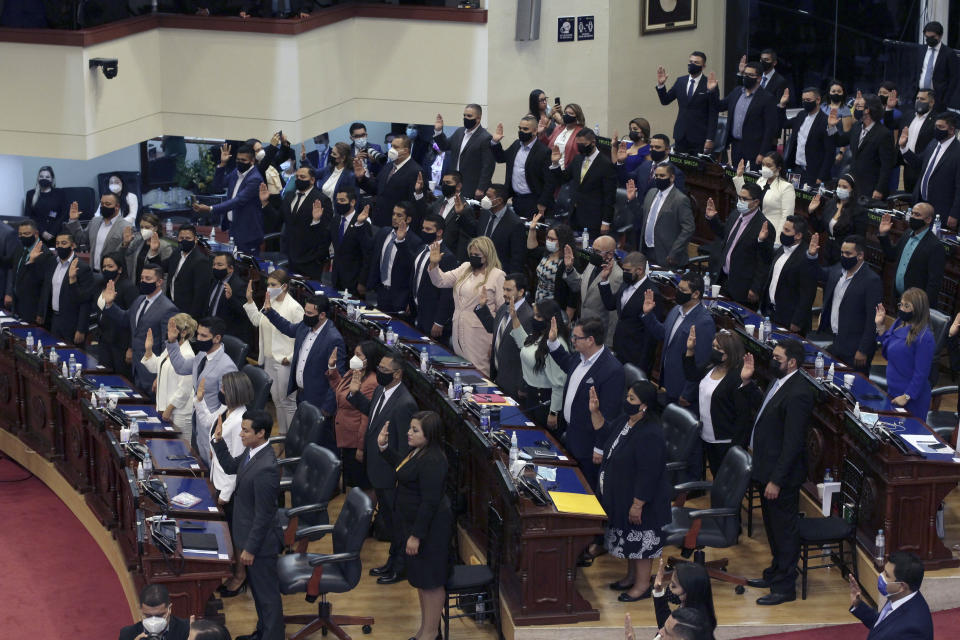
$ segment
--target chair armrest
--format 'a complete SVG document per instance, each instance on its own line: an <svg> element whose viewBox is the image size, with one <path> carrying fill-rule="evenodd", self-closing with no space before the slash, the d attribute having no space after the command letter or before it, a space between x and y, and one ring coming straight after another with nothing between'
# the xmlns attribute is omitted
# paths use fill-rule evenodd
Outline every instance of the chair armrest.
<svg viewBox="0 0 960 640"><path fill-rule="evenodd" d="M702 254L704 255L699 255L692 257L688 259L688 264L700 264L708 262L712 256L708 254Z"/></svg>
<svg viewBox="0 0 960 640"><path fill-rule="evenodd" d="M713 481L689 481L691 482L682 483L674 486L674 490L680 492L686 492L711 489L713 485Z"/></svg>
<svg viewBox="0 0 960 640"><path fill-rule="evenodd" d="M724 517L739 516L739 508L706 508L692 511L688 514L691 520L696 519L710 517Z"/></svg>
<svg viewBox="0 0 960 640"><path fill-rule="evenodd" d="M619 233L625 233L634 228L634 226L631 222L617 229L618 234Z"/></svg>
<svg viewBox="0 0 960 640"><path fill-rule="evenodd" d="M326 511L328 507L328 502L318 503L298 506L287 510L286 515L290 518L298 516L302 514L322 511Z"/></svg>
<svg viewBox="0 0 960 640"><path fill-rule="evenodd" d="M328 563L343 562L354 560L359 558L359 554L354 552L347 552L345 553L321 554L311 557L310 562L310 566L314 567Z"/></svg>
<svg viewBox="0 0 960 640"><path fill-rule="evenodd" d="M687 468L688 464L683 461L675 461L673 462L668 462L665 467L667 471L677 471L682 470Z"/></svg>
<svg viewBox="0 0 960 640"><path fill-rule="evenodd" d="M278 436L273 436L268 439L268 444L285 443L286 437L285 435L280 435Z"/></svg>
<svg viewBox="0 0 960 640"><path fill-rule="evenodd" d="M280 491L283 492L289 491L292 487L293 482L292 478L285 478L280 480Z"/></svg>
<svg viewBox="0 0 960 640"><path fill-rule="evenodd" d="M310 527L306 527L298 530L296 533L295 539L299 540L299 539L322 533L331 533L334 529L334 524L328 524L326 525L317 525Z"/></svg>
<svg viewBox="0 0 960 640"><path fill-rule="evenodd" d="M931 392L931 397L939 397L949 395L955 395L960 393L960 388L956 385L949 385L951 386L946 386L934 388Z"/></svg>
<svg viewBox="0 0 960 640"><path fill-rule="evenodd" d="M276 461L277 465L282 467L284 466L297 464L302 459L299 457L291 457L289 458L281 458Z"/></svg>

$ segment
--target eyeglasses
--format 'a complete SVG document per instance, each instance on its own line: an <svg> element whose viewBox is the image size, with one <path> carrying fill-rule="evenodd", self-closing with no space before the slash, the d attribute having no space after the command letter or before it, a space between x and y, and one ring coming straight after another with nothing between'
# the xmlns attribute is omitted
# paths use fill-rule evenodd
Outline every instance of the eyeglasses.
<svg viewBox="0 0 960 640"><path fill-rule="evenodd" d="M584 340L587 339L587 336L579 336L575 334L571 334L571 339L574 341Z"/></svg>

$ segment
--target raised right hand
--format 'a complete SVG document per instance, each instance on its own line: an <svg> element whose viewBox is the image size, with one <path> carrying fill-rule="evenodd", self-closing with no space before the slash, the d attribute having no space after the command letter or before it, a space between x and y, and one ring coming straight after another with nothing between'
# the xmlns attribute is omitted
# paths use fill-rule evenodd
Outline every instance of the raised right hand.
<svg viewBox="0 0 960 640"><path fill-rule="evenodd" d="M878 227L878 235L886 235L891 231L892 227L892 218L891 214L884 214L882 217Z"/></svg>
<svg viewBox="0 0 960 640"><path fill-rule="evenodd" d="M627 181L626 186L626 194L628 202L632 201L637 197L638 191L635 180L631 178Z"/></svg>
<svg viewBox="0 0 960 640"><path fill-rule="evenodd" d="M206 379L201 377L199 380L197 388L197 393L196 398L198 402L203 400L205 393L205 385Z"/></svg>
<svg viewBox="0 0 960 640"><path fill-rule="evenodd" d="M714 202L711 196L707 200L705 208L705 215L707 219L713 219L718 213Z"/></svg>
<svg viewBox="0 0 960 640"><path fill-rule="evenodd" d="M168 342L176 342L179 334L174 317L172 317L168 320L167 331L167 336Z"/></svg>
<svg viewBox="0 0 960 640"><path fill-rule="evenodd" d="M820 206L821 202L821 196L819 191L813 198L808 206L808 213L814 211Z"/></svg>
<svg viewBox="0 0 960 640"><path fill-rule="evenodd" d="M628 154L628 149L626 141L621 141L615 148L615 161L622 164L626 161Z"/></svg>
<svg viewBox="0 0 960 640"><path fill-rule="evenodd" d="M504 136L504 131L502 122L497 125L495 133L491 136L493 143L500 143Z"/></svg>
<svg viewBox="0 0 960 640"><path fill-rule="evenodd" d="M589 409L591 413L600 413L600 405L595 386L591 386L589 390Z"/></svg>
<svg viewBox="0 0 960 640"><path fill-rule="evenodd" d="M743 75L747 62L748 62L746 53L741 58L738 65L738 73Z"/></svg>
<svg viewBox="0 0 960 640"><path fill-rule="evenodd" d="M668 74L663 66L658 66L656 71L657 85L665 85L668 78Z"/></svg>
<svg viewBox="0 0 960 640"><path fill-rule="evenodd" d="M265 206L268 204L270 195L269 190L266 183L260 183L259 188L259 193L258 193L261 206Z"/></svg>
<svg viewBox="0 0 960 640"><path fill-rule="evenodd" d="M574 263L574 256L572 248L569 244L565 244L563 249L563 253L564 265L566 269L572 268ZM960 315L957 316L960 318Z"/></svg>
<svg viewBox="0 0 960 640"><path fill-rule="evenodd" d="M328 360L328 368L332 369L337 367L337 363L338 347L335 346L332 350L330 356Z"/></svg>
<svg viewBox="0 0 960 640"><path fill-rule="evenodd" d="M362 177L366 175L366 173L362 159L358 157L354 157L353 164L353 169L356 177L358 178Z"/></svg>
<svg viewBox="0 0 960 640"><path fill-rule="evenodd" d="M227 164L229 160L232 156L232 152L231 145L225 142L221 147L221 153L219 166L223 167Z"/></svg>
<svg viewBox="0 0 960 640"><path fill-rule="evenodd" d="M711 71L707 76L707 87L708 91L712 91L716 89L718 85L718 81L717 81L715 72Z"/></svg>
<svg viewBox="0 0 960 640"><path fill-rule="evenodd" d="M555 144L551 152L551 160L552 164L558 164L562 156L561 150L560 150L559 146Z"/></svg>
<svg viewBox="0 0 960 640"><path fill-rule="evenodd" d="M349 387L349 391L352 393L356 393L360 391L362 379L360 370L353 370L352 375L351 381Z"/></svg>
<svg viewBox="0 0 960 640"><path fill-rule="evenodd" d="M758 242L764 242L769 236L769 231L770 229L768 221L764 221L761 230L758 235Z"/></svg>
<svg viewBox="0 0 960 640"><path fill-rule="evenodd" d="M271 309L271 298L269 295L265 295L264 299L264 303L262 308L265 312Z"/></svg>
<svg viewBox="0 0 960 640"><path fill-rule="evenodd" d="M665 576L665 563L663 558L661 557L659 561L659 565L658 569L653 586L655 591L660 592L664 587L663 583Z"/></svg>
<svg viewBox="0 0 960 640"><path fill-rule="evenodd" d="M442 115L438 113L435 121L434 128L436 132L440 132L443 130L444 122Z"/></svg>
<svg viewBox="0 0 960 640"><path fill-rule="evenodd" d="M154 341L152 332L152 328L148 328L148 331L144 343L144 352L152 355Z"/></svg>
<svg viewBox="0 0 960 640"><path fill-rule="evenodd" d="M878 327L884 324L886 317L886 312L883 303L878 303L876 307L875 316L875 323Z"/></svg>
<svg viewBox="0 0 960 640"><path fill-rule="evenodd" d="M128 226L123 228L122 235L122 244L124 247L128 246L131 242L133 238L133 231L132 227Z"/></svg>
<svg viewBox="0 0 960 640"><path fill-rule="evenodd" d="M652 289L647 289L644 294L644 298L643 305L642 309L644 314L652 312L656 306L654 292Z"/></svg>
<svg viewBox="0 0 960 640"><path fill-rule="evenodd" d="M687 351L692 351L695 349L697 340L696 335L695 325L691 325L686 345Z"/></svg>
<svg viewBox="0 0 960 640"><path fill-rule="evenodd" d="M557 322L556 316L552 316L550 327L548 335L548 342L557 340L558 333Z"/></svg>
<svg viewBox="0 0 960 640"><path fill-rule="evenodd" d="M383 426L383 427L378 435L378 446L382 448L386 447L389 443L389 421L386 421Z"/></svg>
<svg viewBox="0 0 960 640"><path fill-rule="evenodd" d="M741 158L737 166L736 170L736 174L738 177L742 177L744 173L745 169L744 159L742 158Z"/></svg>
<svg viewBox="0 0 960 640"><path fill-rule="evenodd" d="M430 247L430 258L429 256L430 265L436 267L440 263L442 256L441 245L441 241L435 241Z"/></svg>
<svg viewBox="0 0 960 640"><path fill-rule="evenodd" d="M246 291L246 300L249 304L253 302L253 280L248 280Z"/></svg>
<svg viewBox="0 0 960 640"><path fill-rule="evenodd" d="M819 250L819 233L812 233L811 236L808 248L808 254L812 256L816 256Z"/></svg>
<svg viewBox="0 0 960 640"><path fill-rule="evenodd" d="M827 122L829 127L835 127L839 124L840 120L838 113L838 107L834 106L830 108Z"/></svg>
<svg viewBox="0 0 960 640"><path fill-rule="evenodd" d="M101 295L102 295L104 300L105 306L109 306L115 301L116 297L116 289L114 280L108 280L106 285Z"/></svg>
<svg viewBox="0 0 960 640"><path fill-rule="evenodd" d="M960 333L960 313L958 313L954 319L952 324L949 330L950 337L953 337Z"/></svg>
<svg viewBox="0 0 960 640"><path fill-rule="evenodd" d="M743 365L741 371L741 379L744 384L748 383L752 378L754 372L755 366L753 355L750 353L746 353L744 357Z"/></svg>
<svg viewBox="0 0 960 640"><path fill-rule="evenodd" d="M614 263L614 259L609 259L604 262L599 273L600 281L602 282L608 279Z"/></svg>
<svg viewBox="0 0 960 640"><path fill-rule="evenodd" d="M861 600L861 591L857 583L856 579L851 572L848 576L848 578L850 589L850 606L855 607Z"/></svg>
<svg viewBox="0 0 960 640"><path fill-rule="evenodd" d="M907 145L909 138L909 131L907 127L903 127L900 137L897 144L901 147L905 147Z"/></svg>
<svg viewBox="0 0 960 640"><path fill-rule="evenodd" d="M356 219L356 224L362 224L366 222L369 218L370 214L370 204L366 204Z"/></svg>

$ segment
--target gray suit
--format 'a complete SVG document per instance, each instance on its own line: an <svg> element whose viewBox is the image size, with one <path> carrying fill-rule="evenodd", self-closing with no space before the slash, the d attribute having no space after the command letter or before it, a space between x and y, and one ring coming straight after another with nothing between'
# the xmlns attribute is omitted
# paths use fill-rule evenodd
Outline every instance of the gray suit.
<svg viewBox="0 0 960 640"><path fill-rule="evenodd" d="M565 273L565 280L572 291L580 290L581 299L580 318L585 319L596 318L604 322L606 327L605 346L612 348L618 317L617 311L608 311L602 299L599 288L600 278L598 268L589 263L581 275L574 267ZM613 291L619 291L623 281L621 267L614 262L608 280ZM591 279L593 272L597 270L597 275Z"/></svg>
<svg viewBox="0 0 960 640"><path fill-rule="evenodd" d="M194 392L198 389L200 379L205 380L204 395L204 401L208 409L213 413L220 405L218 394L221 389L221 380L224 375L237 370L235 363L226 353L222 346L208 357L206 353L200 353L189 359L183 357L178 342L167 342L167 352L169 360L178 375L192 375ZM209 434L197 434L196 412L194 418L194 434L193 443L204 462L209 466L211 454ZM163 333L166 335L166 326Z"/></svg>
<svg viewBox="0 0 960 640"><path fill-rule="evenodd" d="M490 360L491 366L491 375L502 390L511 396L516 397L523 378L520 357L520 349L522 345L518 345L511 334L512 324L508 306L506 302L497 309L496 317L492 317L487 305L479 305L474 311L486 330L493 335ZM532 331L533 309L525 300L516 311L521 325L528 334Z"/></svg>
<svg viewBox="0 0 960 640"><path fill-rule="evenodd" d="M97 216L89 221L84 231L79 220L71 220L66 223L67 230L72 234L78 245L86 244L90 251L91 257L91 268L99 272L100 264L92 264L93 254L99 231L104 221L103 217ZM99 254L100 260L106 254L120 250L122 245L123 229L133 226L121 216L116 213Z"/></svg>
<svg viewBox="0 0 960 640"><path fill-rule="evenodd" d="M103 313L118 325L128 324L130 328L134 384L149 397L154 376L140 362L145 352L145 341L148 330L152 329L154 340L153 350L156 356L160 354L169 319L179 312L174 303L161 292L149 305L138 323L137 318L145 296L141 295L134 299L129 308L125 310L114 304L104 309Z"/></svg>
<svg viewBox="0 0 960 640"><path fill-rule="evenodd" d="M670 189L660 208L654 224L654 255L647 257L660 266L673 268L685 266L688 261L687 245L695 229L695 222L689 197L674 187ZM637 232L638 246L643 247L648 214L659 190L649 189L644 199L642 211L638 210L638 197L631 203L634 209L634 218ZM668 263L668 258L672 258L672 263Z"/></svg>
<svg viewBox="0 0 960 640"><path fill-rule="evenodd" d="M126 271L130 278L134 279L138 278L137 273L137 261L139 253L145 243L141 234L135 230L130 243L125 249L126 261ZM161 265L167 261L177 245L167 239L161 239L159 245L158 256L151 261Z"/></svg>

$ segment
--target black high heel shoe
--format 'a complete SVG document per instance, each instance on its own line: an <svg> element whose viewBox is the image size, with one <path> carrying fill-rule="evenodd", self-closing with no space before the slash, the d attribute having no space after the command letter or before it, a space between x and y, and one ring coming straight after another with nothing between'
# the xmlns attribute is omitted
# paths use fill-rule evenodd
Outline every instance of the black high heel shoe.
<svg viewBox="0 0 960 640"><path fill-rule="evenodd" d="M234 597L245 592L247 587L246 579L238 588L234 590L230 590L226 588L225 583L221 585L217 588L217 592L221 597L226 598Z"/></svg>

